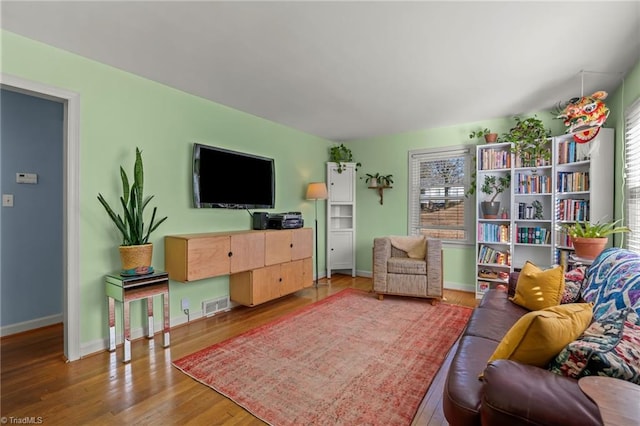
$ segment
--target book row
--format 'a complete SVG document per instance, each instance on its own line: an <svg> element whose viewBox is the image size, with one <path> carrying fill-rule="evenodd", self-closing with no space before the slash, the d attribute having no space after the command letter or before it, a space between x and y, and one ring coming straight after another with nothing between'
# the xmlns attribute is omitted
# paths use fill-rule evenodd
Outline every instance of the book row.
<svg viewBox="0 0 640 426"><path fill-rule="evenodd" d="M511 155L509 150L498 150L492 149L490 150L484 150L480 151L480 155L479 166L481 170L505 169L511 167Z"/></svg>
<svg viewBox="0 0 640 426"><path fill-rule="evenodd" d="M558 172L557 188L558 192L568 192L589 191L590 187L589 182L589 172Z"/></svg>
<svg viewBox="0 0 640 426"><path fill-rule="evenodd" d="M557 199L556 215L556 219L562 221L589 221L589 209L590 207L589 200L575 199Z"/></svg>
<svg viewBox="0 0 640 426"><path fill-rule="evenodd" d="M510 266L511 262L510 253L503 251L497 250L493 248L486 245L481 245L478 254L478 263L492 264L505 265Z"/></svg>
<svg viewBox="0 0 640 426"><path fill-rule="evenodd" d="M496 224L482 223L478 223L478 236L477 234L478 241L487 242L501 242L508 243L510 240L510 226L502 224L500 225Z"/></svg>
<svg viewBox="0 0 640 426"><path fill-rule="evenodd" d="M533 175L520 173L516 173L516 193L521 194L530 194L551 193L552 189L552 181L551 177L544 175Z"/></svg>
<svg viewBox="0 0 640 426"><path fill-rule="evenodd" d="M543 227L535 226L537 227L516 227L516 243L535 244L549 244L550 240L550 231Z"/></svg>
<svg viewBox="0 0 640 426"><path fill-rule="evenodd" d="M576 142L573 140L566 140L558 143L558 151L557 156L559 164L565 164L580 161L589 160L585 154L578 153Z"/></svg>

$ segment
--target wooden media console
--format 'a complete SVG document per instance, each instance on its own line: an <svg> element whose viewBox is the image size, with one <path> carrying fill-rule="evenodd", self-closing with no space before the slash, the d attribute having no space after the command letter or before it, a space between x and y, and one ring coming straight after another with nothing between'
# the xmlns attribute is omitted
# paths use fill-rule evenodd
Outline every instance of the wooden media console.
<svg viewBox="0 0 640 426"><path fill-rule="evenodd" d="M175 235L165 236L165 269L172 281L187 282L230 274L229 285L230 298L235 302L247 306L254 306L313 285L313 230L308 228L277 230L255 230Z"/></svg>

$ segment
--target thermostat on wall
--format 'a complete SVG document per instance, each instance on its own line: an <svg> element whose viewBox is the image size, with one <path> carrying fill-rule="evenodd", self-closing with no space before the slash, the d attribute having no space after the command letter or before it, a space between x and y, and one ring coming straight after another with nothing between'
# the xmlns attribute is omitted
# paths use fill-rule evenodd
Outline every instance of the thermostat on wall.
<svg viewBox="0 0 640 426"><path fill-rule="evenodd" d="M16 173L16 182L19 183L33 184L37 184L37 174L33 173Z"/></svg>

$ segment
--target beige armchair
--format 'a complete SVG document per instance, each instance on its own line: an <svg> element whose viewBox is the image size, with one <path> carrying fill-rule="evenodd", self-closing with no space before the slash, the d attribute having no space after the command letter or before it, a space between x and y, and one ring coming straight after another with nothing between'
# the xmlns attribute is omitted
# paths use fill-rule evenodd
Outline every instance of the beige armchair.
<svg viewBox="0 0 640 426"><path fill-rule="evenodd" d="M373 266L373 289L382 301L384 294L429 298L434 299L430 302L434 304L443 298L443 277L442 244L440 240L422 237L404 236L388 236L374 239Z"/></svg>

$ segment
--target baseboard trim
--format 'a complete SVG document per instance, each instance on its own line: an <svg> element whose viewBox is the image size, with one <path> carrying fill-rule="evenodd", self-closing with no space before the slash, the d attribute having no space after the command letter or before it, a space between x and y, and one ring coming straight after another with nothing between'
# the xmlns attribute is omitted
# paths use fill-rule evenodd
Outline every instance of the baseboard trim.
<svg viewBox="0 0 640 426"><path fill-rule="evenodd" d="M62 323L64 319L62 313L48 316L26 321L18 323L0 327L0 336L4 337L7 336L48 326L55 324Z"/></svg>
<svg viewBox="0 0 640 426"><path fill-rule="evenodd" d="M107 350L109 345L108 337L103 339L98 339L82 344L80 349L82 358L100 352ZM202 311L195 311L190 313L189 317L182 315L170 319L170 327L172 328L186 324L204 318ZM131 341L146 337L146 329L142 327L131 328ZM154 317L154 336L161 335L163 326L162 317ZM121 345L123 342L123 338L121 325L118 321L117 325L116 340L116 345ZM231 303L231 309L239 305Z"/></svg>
<svg viewBox="0 0 640 426"><path fill-rule="evenodd" d="M444 284L444 288L449 290L453 290L469 292L474 293L475 289L473 284L469 284L453 282L445 282Z"/></svg>

